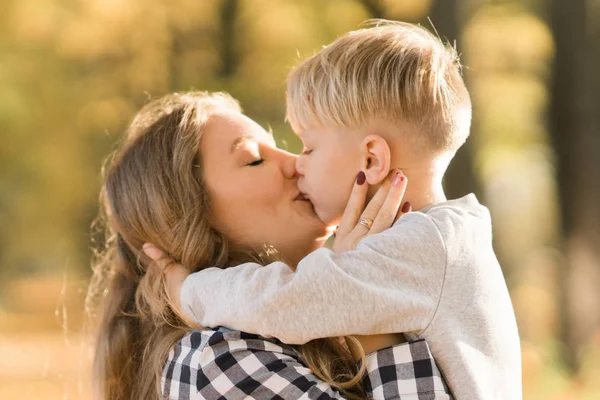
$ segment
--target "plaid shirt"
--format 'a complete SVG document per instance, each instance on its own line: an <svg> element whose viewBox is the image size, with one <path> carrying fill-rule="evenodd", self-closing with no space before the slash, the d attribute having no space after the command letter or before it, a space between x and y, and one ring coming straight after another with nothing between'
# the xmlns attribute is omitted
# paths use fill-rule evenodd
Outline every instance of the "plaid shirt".
<svg viewBox="0 0 600 400"><path fill-rule="evenodd" d="M170 352L162 374L162 389L164 398L188 400L201 399L215 400L260 399L278 399L282 400L303 399L344 399L342 395L317 377L304 365L293 347L278 341L224 328L215 330L190 332L181 339ZM370 396L375 399L430 400L452 399L425 341L420 340L380 350L369 355L366 360L368 373L363 382Z"/></svg>

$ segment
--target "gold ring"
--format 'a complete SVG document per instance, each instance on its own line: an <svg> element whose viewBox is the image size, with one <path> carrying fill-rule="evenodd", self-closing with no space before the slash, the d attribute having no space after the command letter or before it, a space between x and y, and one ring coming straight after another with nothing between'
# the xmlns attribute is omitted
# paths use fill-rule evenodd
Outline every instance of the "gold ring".
<svg viewBox="0 0 600 400"><path fill-rule="evenodd" d="M372 223L373 225L373 220L372 220L368 218L360 218L358 222L360 224L364 226L368 229L371 229Z"/></svg>

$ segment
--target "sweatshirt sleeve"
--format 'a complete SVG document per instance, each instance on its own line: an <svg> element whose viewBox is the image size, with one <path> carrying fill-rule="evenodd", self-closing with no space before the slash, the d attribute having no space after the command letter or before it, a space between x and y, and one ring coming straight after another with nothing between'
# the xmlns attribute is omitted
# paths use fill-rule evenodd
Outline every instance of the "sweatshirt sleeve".
<svg viewBox="0 0 600 400"><path fill-rule="evenodd" d="M285 263L277 262L265 266L249 263L225 269L210 268L190 275L182 285L181 302L184 312L202 326L211 327L221 326L269 337L275 337L288 344L302 344L312 339L353 334L363 335L398 332L419 334L425 330L433 318L439 302L444 281L446 265L446 253L441 234L431 217L416 211L404 216L391 228L379 234L368 236L360 242L356 249L337 255L325 247L308 254L298 265L295 273Z"/></svg>

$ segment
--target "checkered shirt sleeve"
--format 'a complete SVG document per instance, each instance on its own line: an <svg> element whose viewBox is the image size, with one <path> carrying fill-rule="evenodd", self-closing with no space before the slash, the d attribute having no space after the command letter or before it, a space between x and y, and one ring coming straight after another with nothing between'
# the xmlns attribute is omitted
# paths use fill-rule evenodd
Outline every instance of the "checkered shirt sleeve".
<svg viewBox="0 0 600 400"><path fill-rule="evenodd" d="M371 394L373 399L428 400L452 400L449 389L443 377L434 360L426 341L422 339L384 349L369 355L366 361L366 366L368 377L366 381L366 388Z"/></svg>
<svg viewBox="0 0 600 400"><path fill-rule="evenodd" d="M314 375L301 361L294 348L278 341L223 328L212 331L194 331L187 334L171 349L162 374L162 384L163 398L187 400L204 399L212 400L271 399L287 400L298 399L344 399L342 395ZM426 378L420 361L425 361L418 349L402 352L399 348L413 346L409 343L372 353L367 359L368 375L365 379L365 387L373 389L373 399L406 399L410 400L435 399L446 399L430 389L444 386L435 378L440 379L432 359L428 360L432 374ZM413 364L413 377L412 393L409 388L409 363ZM426 379L433 383L440 386L428 386ZM396 379L392 376L395 367ZM418 390L424 390L422 397ZM390 395L397 397L381 397ZM406 358L409 353L412 358Z"/></svg>

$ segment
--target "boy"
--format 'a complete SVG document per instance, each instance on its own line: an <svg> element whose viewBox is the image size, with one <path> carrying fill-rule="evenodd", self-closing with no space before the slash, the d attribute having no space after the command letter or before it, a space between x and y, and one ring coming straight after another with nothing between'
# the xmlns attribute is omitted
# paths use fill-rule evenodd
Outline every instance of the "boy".
<svg viewBox="0 0 600 400"><path fill-rule="evenodd" d="M380 185L393 167L402 170L410 182L404 198L418 211L406 214L384 232L366 237L355 249L338 255L323 247L301 260L294 274L283 275L281 268L248 264L223 270L211 269L190 275L183 283L180 297L182 310L202 326L225 326L280 339L293 345L317 338L356 334L402 333L409 339L426 338L456 399L521 399L520 349L516 323L509 295L492 246L490 213L471 195L447 202L441 184L447 166L469 134L471 111L470 98L462 80L457 53L421 27L399 23L381 23L375 27L348 33L299 65L289 76L287 97L288 119L305 146L297 162L299 190L311 201L320 220L334 224L342 216L356 173L371 186ZM293 313L287 305L302 303Z"/></svg>

